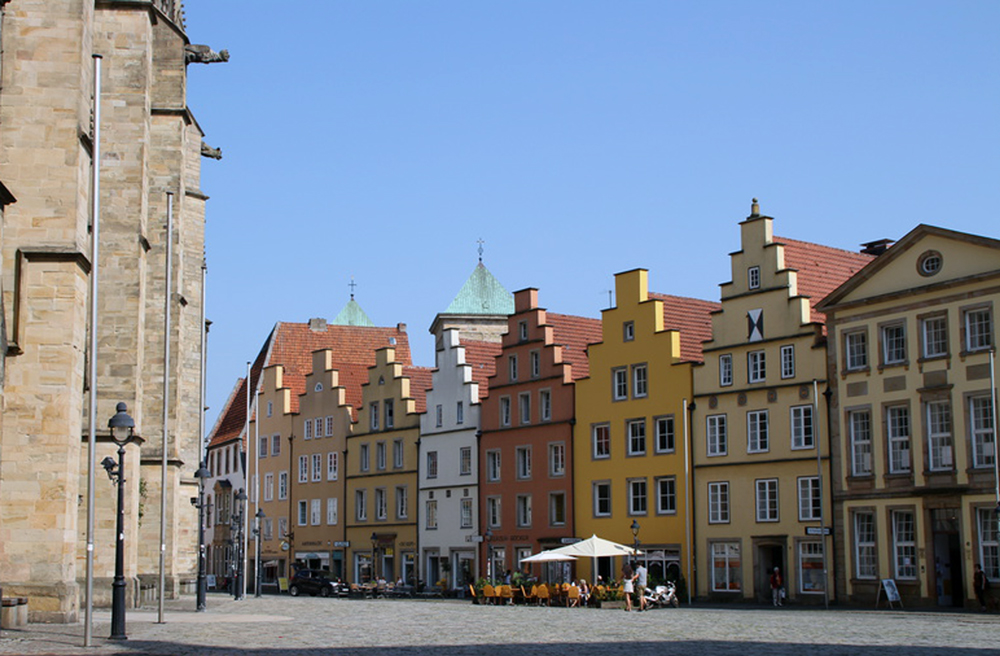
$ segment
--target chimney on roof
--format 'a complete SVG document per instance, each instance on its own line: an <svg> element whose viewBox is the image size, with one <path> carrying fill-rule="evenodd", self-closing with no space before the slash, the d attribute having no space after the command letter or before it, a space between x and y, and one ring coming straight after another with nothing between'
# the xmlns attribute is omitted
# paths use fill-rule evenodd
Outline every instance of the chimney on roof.
<svg viewBox="0 0 1000 656"><path fill-rule="evenodd" d="M407 324L405 323L398 323L397 326L397 331L405 333L407 329Z"/></svg>
<svg viewBox="0 0 1000 656"><path fill-rule="evenodd" d="M326 319L320 318L311 318L309 321L309 327L311 331L316 332L326 332L327 328L327 323Z"/></svg>
<svg viewBox="0 0 1000 656"><path fill-rule="evenodd" d="M759 216L760 214L758 199L756 198L752 198L752 202L750 218L754 218Z"/></svg>
<svg viewBox="0 0 1000 656"><path fill-rule="evenodd" d="M861 253L876 256L878 256L886 252L891 244L895 241L891 239L880 239L870 242L862 243Z"/></svg>

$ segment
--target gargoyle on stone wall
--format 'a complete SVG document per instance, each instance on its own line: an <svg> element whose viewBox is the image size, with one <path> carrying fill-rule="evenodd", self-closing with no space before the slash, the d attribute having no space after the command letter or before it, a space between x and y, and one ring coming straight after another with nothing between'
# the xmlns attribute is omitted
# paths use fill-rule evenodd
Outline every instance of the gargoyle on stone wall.
<svg viewBox="0 0 1000 656"><path fill-rule="evenodd" d="M198 45L190 44L185 46L185 63L206 63L227 62L229 58L228 50L224 49L218 52L214 51L208 45Z"/></svg>
<svg viewBox="0 0 1000 656"><path fill-rule="evenodd" d="M222 160L222 153L221 148L214 148L202 141L201 144L201 156L218 160Z"/></svg>

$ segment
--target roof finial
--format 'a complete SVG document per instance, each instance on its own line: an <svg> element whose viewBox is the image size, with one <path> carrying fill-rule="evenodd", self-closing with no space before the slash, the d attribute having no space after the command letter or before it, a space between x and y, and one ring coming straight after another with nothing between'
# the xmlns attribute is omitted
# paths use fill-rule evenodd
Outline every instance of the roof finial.
<svg viewBox="0 0 1000 656"><path fill-rule="evenodd" d="M759 206L757 197L752 199L751 216L754 217L759 216Z"/></svg>
<svg viewBox="0 0 1000 656"><path fill-rule="evenodd" d="M355 289L357 285L354 281L353 275L348 285L351 290L350 296L350 300L354 301L354 289Z"/></svg>
<svg viewBox="0 0 1000 656"><path fill-rule="evenodd" d="M478 247L479 263L482 263L483 248L483 244L486 242L481 238L477 240Z"/></svg>

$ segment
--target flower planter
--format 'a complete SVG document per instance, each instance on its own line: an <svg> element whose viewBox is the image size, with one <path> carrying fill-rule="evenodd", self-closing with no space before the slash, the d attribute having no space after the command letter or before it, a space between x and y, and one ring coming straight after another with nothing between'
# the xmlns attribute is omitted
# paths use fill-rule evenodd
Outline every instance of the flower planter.
<svg viewBox="0 0 1000 656"><path fill-rule="evenodd" d="M601 601L599 607L599 608L604 609L622 609L626 608L624 600L617 600L613 601Z"/></svg>

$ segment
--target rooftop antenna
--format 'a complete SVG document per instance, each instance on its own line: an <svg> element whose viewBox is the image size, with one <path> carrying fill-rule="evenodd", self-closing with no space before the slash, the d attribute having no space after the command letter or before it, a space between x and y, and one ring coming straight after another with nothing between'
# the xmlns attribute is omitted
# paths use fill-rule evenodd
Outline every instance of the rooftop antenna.
<svg viewBox="0 0 1000 656"><path fill-rule="evenodd" d="M481 238L477 240L478 247L479 263L482 263L483 248L483 244L486 242Z"/></svg>
<svg viewBox="0 0 1000 656"><path fill-rule="evenodd" d="M348 284L349 288L351 289L350 296L350 300L354 301L354 290L358 284L354 282L354 279L352 275L351 280Z"/></svg>
<svg viewBox="0 0 1000 656"><path fill-rule="evenodd" d="M609 309L614 307L613 296L613 292L612 288L607 290L608 298L608 307Z"/></svg>

